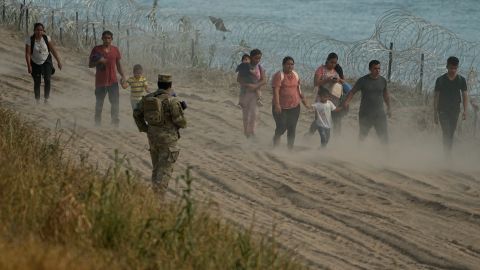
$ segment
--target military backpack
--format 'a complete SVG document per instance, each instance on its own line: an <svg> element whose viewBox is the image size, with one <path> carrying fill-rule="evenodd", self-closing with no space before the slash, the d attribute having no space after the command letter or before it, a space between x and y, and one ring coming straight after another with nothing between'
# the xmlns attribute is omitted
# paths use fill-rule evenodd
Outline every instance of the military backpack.
<svg viewBox="0 0 480 270"><path fill-rule="evenodd" d="M169 112L170 101L169 100L169 95L164 94L157 96L150 96L148 95L143 98L144 114L145 121L150 125L161 125L165 124L166 120L165 114Z"/></svg>

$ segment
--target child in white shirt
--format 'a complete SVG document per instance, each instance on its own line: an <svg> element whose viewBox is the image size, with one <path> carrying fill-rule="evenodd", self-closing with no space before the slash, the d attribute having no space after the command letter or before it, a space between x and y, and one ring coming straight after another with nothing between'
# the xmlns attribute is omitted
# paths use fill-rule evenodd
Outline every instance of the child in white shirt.
<svg viewBox="0 0 480 270"><path fill-rule="evenodd" d="M327 145L330 137L330 130L332 127L332 123L331 112L337 112L342 110L342 106L336 107L329 99L329 93L328 89L321 87L318 92L319 98L319 102L317 102L312 105L314 109L315 113L315 123L320 135L321 141L321 146L324 147Z"/></svg>

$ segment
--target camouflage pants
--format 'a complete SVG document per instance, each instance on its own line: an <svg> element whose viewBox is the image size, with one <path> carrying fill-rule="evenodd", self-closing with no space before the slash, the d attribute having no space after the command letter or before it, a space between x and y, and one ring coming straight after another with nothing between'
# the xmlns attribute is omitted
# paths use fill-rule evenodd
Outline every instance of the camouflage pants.
<svg viewBox="0 0 480 270"><path fill-rule="evenodd" d="M170 179L172 176L173 166L179 155L179 150L176 146L176 144L163 144L159 145L150 143L150 153L152 161L153 170L152 171L152 180L153 190L162 197L165 195L167 190Z"/></svg>

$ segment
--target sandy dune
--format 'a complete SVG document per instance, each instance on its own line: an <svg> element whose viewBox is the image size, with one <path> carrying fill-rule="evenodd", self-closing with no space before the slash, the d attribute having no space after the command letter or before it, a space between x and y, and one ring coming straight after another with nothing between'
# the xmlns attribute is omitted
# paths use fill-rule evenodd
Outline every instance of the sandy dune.
<svg viewBox="0 0 480 270"><path fill-rule="evenodd" d="M325 269L480 269L480 142L466 136L458 140L454 163L445 163L442 158L439 134L415 130L414 118L421 112L416 108L396 107L390 125L392 143L388 150L379 146L373 132L370 140L361 145L357 143L356 109L352 109L345 123L341 139L336 137L327 150L319 150L319 137L303 137L310 120L310 113L302 112L297 134L297 150L293 152L270 148L274 125L269 106L262 107L257 141L248 141L242 136L240 110L234 106L236 97L221 89L197 86L187 82L178 82L175 89L191 105L186 112L189 126L182 134L181 146L182 150L175 173L181 174L188 164L194 166L194 174L197 180L194 185L198 198L208 198L218 203L220 210L225 217L244 226L250 226L254 216L256 228L268 231L275 225L276 239L282 244L296 251L312 268ZM151 167L146 136L136 130L131 115L127 91L121 93L121 124L119 129L113 129L109 124L109 102L105 102L104 125L98 129L93 126L94 110L93 71L85 66L86 56L67 55L67 50L62 49L61 54L65 61L64 70L54 75L52 97L49 105L34 105L33 84L24 64L22 37L1 28L0 53L0 105L15 109L24 116L44 127L53 128L58 124L69 132L74 129L77 136L75 147L89 152L89 159L103 167L111 164L115 148L127 157L131 167L145 179L149 178ZM173 192L179 192L173 181L171 187Z"/></svg>

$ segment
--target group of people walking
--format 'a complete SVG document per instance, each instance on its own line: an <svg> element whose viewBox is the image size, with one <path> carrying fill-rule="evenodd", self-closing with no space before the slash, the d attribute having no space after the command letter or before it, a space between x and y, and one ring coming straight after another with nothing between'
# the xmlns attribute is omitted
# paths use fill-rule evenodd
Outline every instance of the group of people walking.
<svg viewBox="0 0 480 270"><path fill-rule="evenodd" d="M95 68L95 94L96 98L94 120L96 126L102 126L102 113L104 101L107 95L111 105L111 124L118 128L120 123L119 112L119 82L123 89L130 87L130 99L134 119L139 131L147 133L152 163L152 188L161 198L165 195L173 170L173 165L177 160L179 153L177 142L180 137L179 129L186 127L186 119L183 112L186 108L186 103L177 99L172 89L172 79L170 74L158 74L158 90L149 93L147 80L143 75L143 67L137 63L133 68L133 76L127 79L122 67L120 50L112 44L113 38L113 33L105 30L102 34L102 44L94 47L90 54L88 68ZM44 102L48 103L51 85L51 76L54 72L52 56L56 59L59 69L62 69L62 62L50 37L45 34L44 26L37 22L34 26L34 34L25 40L25 57L28 70L34 81L34 89L36 104L40 102L41 97L40 92L41 78L44 78ZM117 77L117 71L121 77L120 82Z"/></svg>
<svg viewBox="0 0 480 270"><path fill-rule="evenodd" d="M338 54L330 53L327 57L326 62L315 71L314 82L314 95L309 103L301 88L301 80L299 74L294 70L295 60L289 56L285 57L282 62L282 69L272 75L271 83L273 96L272 101L272 113L276 126L273 138L273 145L277 146L280 142L281 137L286 131L287 135L287 145L289 149L293 148L295 140L297 123L300 115L301 102L309 110L314 111L314 118L309 130L310 135L318 131L320 136L321 146L326 147L330 138L330 131L332 128L337 135L341 129L341 119L348 110L350 101L359 90L362 94L359 116L360 132L360 140L364 139L373 126L383 143L388 143L387 116L391 116L390 98L386 79L380 75L381 63L373 59L369 64L370 73L359 79L353 87L345 81L343 70L338 63ZM244 75L239 67L237 79L241 86L240 99L240 105L243 111L244 132L247 137L253 136L255 132L255 126L257 103L253 102L241 102L245 100L253 100L258 94L258 89L266 84L265 70L260 66L261 52L257 48L251 52L256 56L257 60L249 64L252 69L257 68L262 71L258 79L258 83L250 88ZM388 110L383 109L385 103Z"/></svg>
<svg viewBox="0 0 480 270"><path fill-rule="evenodd" d="M289 55L282 60L282 70L273 74L271 81L272 93L272 115L276 125L273 137L273 146L279 145L282 134L287 133L287 147L292 150L295 140L297 123L299 118L301 102L309 110L314 111L314 117L308 133L313 134L318 131L320 136L321 146L325 148L330 138L330 129L335 134L339 134L341 129L341 119L348 111L350 102L357 92L361 92L361 97L359 113L359 139L364 140L373 127L381 142L386 145L389 141L387 117L392 117L391 103L386 79L380 75L381 63L377 60L370 61L368 65L369 73L357 80L353 87L345 81L343 70L338 63L338 55L332 52L327 56L325 64L319 66L314 75L314 95L309 102L301 89L300 75L294 70L295 62ZM468 104L467 86L466 79L457 73L459 65L459 58L452 56L447 59L447 73L438 78L435 84L434 118L436 123L440 123L442 129L445 154L450 155L455 131L460 111L460 104L463 104L462 118L466 120ZM254 49L249 57L256 60L239 65L237 79L240 85L240 105L243 111L244 133L247 138L254 136L258 109L258 103L254 101L261 96L260 90L266 83L266 72L260 63L262 55L259 49ZM256 79L253 83L248 79L249 74L241 70L258 70ZM245 54L242 59L249 56Z"/></svg>
<svg viewBox="0 0 480 270"><path fill-rule="evenodd" d="M278 146L284 133L287 132L287 147L293 149L301 103L309 110L315 113L308 134L320 133L321 146L325 147L329 141L331 128L336 135L340 132L342 117L348 110L351 101L356 92L362 92L359 115L359 138L363 140L373 126L382 143L386 144L388 140L387 117L391 117L392 113L386 79L380 75L381 63L373 59L368 65L369 73L357 80L353 87L346 82L342 69L338 62L338 56L334 53L330 53L323 64L314 72L314 95L309 102L301 89L301 78L295 70L295 60L287 55L282 62L282 70L274 73L271 79L271 84L273 96L271 105L273 118L276 125L273 137L273 145ZM94 121L96 126L101 125L104 100L107 95L111 105L111 122L114 127L119 127L119 84L117 72L121 75L120 84L123 88L131 88L131 103L134 119L139 131L146 132L148 137L153 168L152 177L154 188L160 195L164 195L176 160L179 154L177 143L180 137L179 129L187 127L184 113L186 103L177 99L172 89L172 76L167 74L158 74L158 90L149 92L147 80L143 75L143 67L138 64L133 67L133 76L127 79L122 67L120 50L112 44L113 33L105 30L102 34L102 44L94 47L90 53L88 66L95 69L95 94L96 100ZM463 103L463 120L467 115L468 100L466 79L457 73L459 61L455 56L447 59L447 73L438 78L435 85L435 98L434 107L435 123L439 122L442 127L445 149L446 153L450 153L460 110L460 103ZM242 109L244 135L248 138L254 138L258 116L258 106L264 106L261 91L267 84L266 70L261 66L262 53L259 49L255 49L242 57L242 62L237 69L237 80L240 86L239 104ZM34 81L35 100L39 104L41 78L44 78L44 103L48 102L51 87L50 78L55 71L52 56L56 59L58 68L62 70L62 62L50 37L45 34L44 26L37 22L34 26L34 34L25 40L25 57L28 70Z"/></svg>

